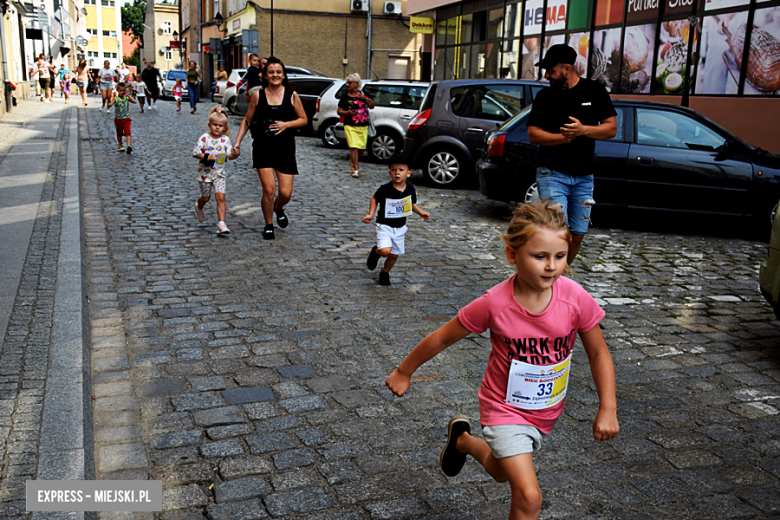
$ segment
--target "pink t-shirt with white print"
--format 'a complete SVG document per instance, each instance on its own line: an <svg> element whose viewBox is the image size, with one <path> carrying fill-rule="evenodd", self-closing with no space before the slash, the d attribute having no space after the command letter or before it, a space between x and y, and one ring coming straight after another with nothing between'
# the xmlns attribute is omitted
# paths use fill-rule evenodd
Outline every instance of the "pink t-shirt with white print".
<svg viewBox="0 0 780 520"><path fill-rule="evenodd" d="M588 332L606 315L591 296L578 284L569 278L559 277L553 285L551 301L542 313L534 314L524 309L514 298L514 284L515 276L497 285L459 311L458 316L464 327L475 333L481 333L489 329L492 347L479 394L481 425L486 426L513 424L533 425L544 433L549 435L563 410L564 402L543 410L524 410L505 403L509 369L513 359L539 366L545 366L559 363L569 356L578 332Z"/></svg>

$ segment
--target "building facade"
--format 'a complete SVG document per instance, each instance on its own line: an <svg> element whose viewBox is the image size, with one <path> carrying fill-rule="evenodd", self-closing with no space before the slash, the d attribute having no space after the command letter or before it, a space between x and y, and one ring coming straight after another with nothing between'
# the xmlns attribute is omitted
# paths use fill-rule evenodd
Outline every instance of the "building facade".
<svg viewBox="0 0 780 520"><path fill-rule="evenodd" d="M599 81L616 97L632 96L677 104L690 95L689 106L723 125L753 144L780 152L780 133L772 122L780 115L780 0L469 0L408 0L409 14L434 19L435 33L426 36L426 45L433 48L433 79L481 78L541 79L543 73L534 65L551 45L565 43L578 51L575 67L579 75Z"/></svg>
<svg viewBox="0 0 780 520"><path fill-rule="evenodd" d="M157 0L148 2L145 16L144 43L140 53L142 61L149 60L160 70L167 70L180 67L182 60L180 49L178 47L180 28L178 0Z"/></svg>
<svg viewBox="0 0 780 520"><path fill-rule="evenodd" d="M89 36L86 48L86 59L90 69L101 69L105 61L109 62L111 69L122 63L123 58L121 28L121 3L117 0L83 0L86 13L86 30Z"/></svg>
<svg viewBox="0 0 780 520"><path fill-rule="evenodd" d="M287 65L312 68L332 77L344 77L357 71L362 77L409 79L427 79L428 66L422 67L423 39L421 35L410 33L405 0L398 2L386 2L382 0L317 0L273 0L273 10L271 0L182 0L183 35L186 49L185 59L195 59L203 69L204 84L209 84L221 65L229 70L247 67L247 59L253 48L249 42L243 41L247 31L255 31L257 39L257 53L262 56L276 55ZM218 47L210 44L216 39L222 43Z"/></svg>

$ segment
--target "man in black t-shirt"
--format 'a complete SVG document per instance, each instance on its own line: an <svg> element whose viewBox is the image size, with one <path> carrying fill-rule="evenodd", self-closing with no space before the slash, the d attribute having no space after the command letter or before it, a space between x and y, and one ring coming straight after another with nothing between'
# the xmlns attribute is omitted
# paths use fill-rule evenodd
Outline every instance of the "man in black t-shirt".
<svg viewBox="0 0 780 520"><path fill-rule="evenodd" d="M545 70L545 77L550 83L550 87L540 91L534 100L528 123L529 141L540 146L536 173L540 197L549 201L567 214L568 225L573 237L568 254L568 264L572 263L587 232L593 200L593 179L595 140L605 140L616 136L616 112L606 89L597 82L579 77L573 69L578 52L563 43L551 47L537 65Z"/></svg>
<svg viewBox="0 0 780 520"><path fill-rule="evenodd" d="M151 62L147 60L146 63L146 67L141 73L141 77L151 95L146 98L150 109L156 110L156 102L159 96L158 78L161 83L163 81L159 71L157 68L153 67Z"/></svg>

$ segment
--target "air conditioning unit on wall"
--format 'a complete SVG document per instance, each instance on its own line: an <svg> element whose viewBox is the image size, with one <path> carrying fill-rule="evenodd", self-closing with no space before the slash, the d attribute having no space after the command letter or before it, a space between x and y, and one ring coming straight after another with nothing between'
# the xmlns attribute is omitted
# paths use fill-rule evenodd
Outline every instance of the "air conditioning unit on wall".
<svg viewBox="0 0 780 520"><path fill-rule="evenodd" d="M367 12L368 10L368 0L350 0L350 8L352 12L362 12L360 11Z"/></svg>
<svg viewBox="0 0 780 520"><path fill-rule="evenodd" d="M402 15L402 3L397 1L385 1L384 4L383 14L390 15Z"/></svg>

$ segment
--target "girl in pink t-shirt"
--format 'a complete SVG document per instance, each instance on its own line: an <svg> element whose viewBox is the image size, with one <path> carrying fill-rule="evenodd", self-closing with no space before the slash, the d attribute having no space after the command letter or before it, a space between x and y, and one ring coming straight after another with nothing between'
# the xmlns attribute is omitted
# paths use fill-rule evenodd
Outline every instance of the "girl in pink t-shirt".
<svg viewBox="0 0 780 520"><path fill-rule="evenodd" d="M564 406L572 349L578 333L587 354L599 397L599 410L593 423L593 433L596 440L608 440L618 435L614 368L612 359L598 324L605 314L592 297L574 281L563 277L571 238L565 215L540 202L517 207L504 239L508 262L516 266L517 273L459 311L458 315L420 342L388 378L386 384L396 396L402 396L409 388L412 374L424 363L472 332L481 333L489 329L492 349L479 393L480 419L484 440L472 436L468 417L456 414L449 422L448 438L439 460L445 475L454 476L460 472L468 455L472 455L497 482L510 482L512 494L510 520L537 519L541 510L542 498L531 454L541 447L544 437L551 432Z"/></svg>

